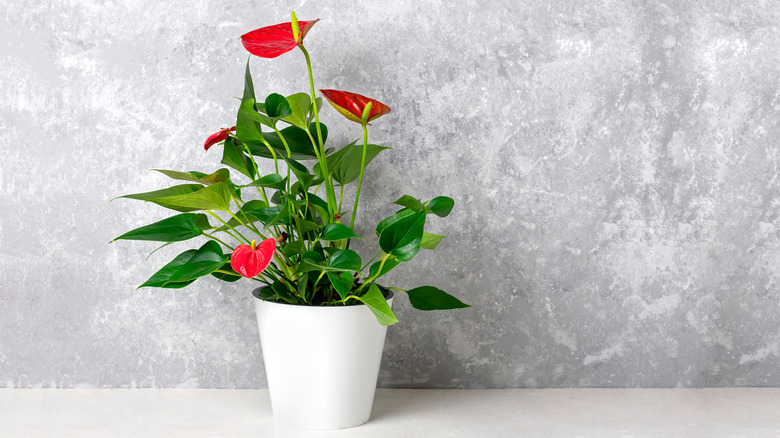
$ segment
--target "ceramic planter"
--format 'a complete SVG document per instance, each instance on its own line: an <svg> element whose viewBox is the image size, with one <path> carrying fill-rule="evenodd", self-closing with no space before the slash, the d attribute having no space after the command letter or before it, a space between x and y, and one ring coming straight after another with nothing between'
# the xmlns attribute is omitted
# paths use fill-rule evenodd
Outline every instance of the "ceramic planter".
<svg viewBox="0 0 780 438"><path fill-rule="evenodd" d="M307 429L337 429L353 427L367 422L370 417L387 328L379 324L373 314L365 305L343 306L299 306L261 300L257 288L253 293L272 408L275 421L284 426ZM392 291L387 300L392 307Z"/></svg>

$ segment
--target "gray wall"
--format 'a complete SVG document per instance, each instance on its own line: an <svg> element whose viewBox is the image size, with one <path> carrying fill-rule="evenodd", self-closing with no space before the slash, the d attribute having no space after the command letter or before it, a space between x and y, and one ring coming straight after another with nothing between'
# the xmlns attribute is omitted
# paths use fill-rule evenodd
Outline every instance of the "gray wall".
<svg viewBox="0 0 780 438"><path fill-rule="evenodd" d="M451 235L437 251L423 253L385 282L403 287L432 283L472 303L471 309L435 313L413 312L404 296L395 305L400 324L390 327L379 384L392 387L780 386L780 49L780 3L769 1L549 1L303 2L156 1L50 2L10 2L0 23L0 387L264 387L265 379L249 288L204 280L184 290L135 290L136 286L188 245L173 245L144 260L154 244L107 241L125 231L168 215L162 208L112 197L164 187L169 181L147 169L216 170L221 152L203 153L203 138L234 120L246 56L236 37L251 29L284 21L294 6L302 19L322 18L308 36L318 87L351 90L379 98L394 109L371 130L372 141L394 147L371 165L362 201L360 232L369 235L376 220L393 212L388 203L406 192L425 199L444 193L458 200L452 217L432 222L431 231ZM274 60L252 60L258 94L299 92L307 87L303 57L296 51ZM359 138L360 129L329 109L322 117L331 126L334 144Z"/></svg>

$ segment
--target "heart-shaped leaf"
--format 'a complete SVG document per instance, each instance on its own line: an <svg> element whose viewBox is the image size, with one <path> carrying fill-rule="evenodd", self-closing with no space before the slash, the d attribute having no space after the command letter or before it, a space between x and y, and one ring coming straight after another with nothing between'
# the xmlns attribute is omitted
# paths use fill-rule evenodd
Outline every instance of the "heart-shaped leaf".
<svg viewBox="0 0 780 438"><path fill-rule="evenodd" d="M220 268L226 262L227 258L223 253L219 244L214 241L209 241L197 250L191 249L180 254L151 277L143 284L138 288L147 287L179 288L185 286L198 278L209 274Z"/></svg>
<svg viewBox="0 0 780 438"><path fill-rule="evenodd" d="M425 211L425 207L422 202L415 198L408 195L404 195L393 203L410 209L414 211Z"/></svg>
<svg viewBox="0 0 780 438"><path fill-rule="evenodd" d="M428 211L429 211L440 217L445 217L449 215L454 206L454 201L452 198L444 196L440 196L435 198L428 202L427 207Z"/></svg>
<svg viewBox="0 0 780 438"><path fill-rule="evenodd" d="M333 223L326 225L323 229L320 239L324 241L335 241L347 239L352 238L359 238L352 229L345 225L340 223Z"/></svg>
<svg viewBox="0 0 780 438"><path fill-rule="evenodd" d="M142 227L130 231L114 239L114 240L139 240L165 242L174 242L187 240L201 235L204 229L210 229L211 227L205 214L182 213Z"/></svg>
<svg viewBox="0 0 780 438"><path fill-rule="evenodd" d="M199 190L194 192L176 195L148 199L149 202L153 202L164 207L179 211L210 210L229 211L229 205L232 198L232 193L229 187L224 183L218 183L210 186L203 187Z"/></svg>
<svg viewBox="0 0 780 438"><path fill-rule="evenodd" d="M410 302L415 309L424 310L436 310L462 308L470 307L470 305L464 303L456 298L437 288L430 286L423 286L406 291L409 296Z"/></svg>
<svg viewBox="0 0 780 438"><path fill-rule="evenodd" d="M368 291L363 296L359 297L353 295L351 296L365 304L373 313L381 325L386 326L392 325L398 322L397 318L393 313L383 294L379 289L376 284L371 284Z"/></svg>
<svg viewBox="0 0 780 438"><path fill-rule="evenodd" d="M277 120L292 114L292 110L289 103L285 97L276 93L272 93L266 99L264 108L267 115L274 120Z"/></svg>
<svg viewBox="0 0 780 438"><path fill-rule="evenodd" d="M394 255L401 261L408 261L416 255L420 248L426 216L426 212L415 212L412 214L402 218L390 224L383 229L379 237L379 244L381 249L385 252Z"/></svg>
<svg viewBox="0 0 780 438"><path fill-rule="evenodd" d="M327 272L327 276L334 288L342 299L346 298L346 297L354 286L354 274L350 271L342 271L338 272Z"/></svg>
<svg viewBox="0 0 780 438"><path fill-rule="evenodd" d="M447 236L440 235L424 232L422 240L419 248L432 250L436 248L441 241Z"/></svg>

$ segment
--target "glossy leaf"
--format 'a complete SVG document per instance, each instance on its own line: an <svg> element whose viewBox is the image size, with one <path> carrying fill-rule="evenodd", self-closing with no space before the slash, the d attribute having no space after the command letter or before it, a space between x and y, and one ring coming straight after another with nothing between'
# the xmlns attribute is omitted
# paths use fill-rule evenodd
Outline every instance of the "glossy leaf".
<svg viewBox="0 0 780 438"><path fill-rule="evenodd" d="M393 203L410 209L416 211L425 211L425 207L422 202L415 198L408 195L404 195Z"/></svg>
<svg viewBox="0 0 780 438"><path fill-rule="evenodd" d="M183 184L164 189L154 191L135 194L121 196L120 198L124 198L140 200L152 202L153 199L171 196L188 194L191 193L196 192L204 188L201 184ZM183 211L181 212L196 211L198 208L183 208L176 211Z"/></svg>
<svg viewBox="0 0 780 438"><path fill-rule="evenodd" d="M271 188L279 190L285 187L285 178L278 174L268 174L256 180L251 183L246 185L240 186L240 188L251 187L262 187Z"/></svg>
<svg viewBox="0 0 780 438"><path fill-rule="evenodd" d="M224 183L219 183L204 187L197 191L178 195L166 196L147 200L164 207L179 211L211 210L224 211L228 211L232 193L229 187Z"/></svg>
<svg viewBox="0 0 780 438"><path fill-rule="evenodd" d="M320 239L324 241L335 241L347 239L352 238L359 238L352 229L345 225L340 223L330 223L324 227Z"/></svg>
<svg viewBox="0 0 780 438"><path fill-rule="evenodd" d="M363 296L359 297L352 295L356 299L364 303L373 313L381 325L386 326L392 325L398 322L384 296L376 284L371 284L368 291Z"/></svg>
<svg viewBox="0 0 780 438"><path fill-rule="evenodd" d="M243 277L233 270L231 266L229 260L218 269L218 271L226 271L224 272L212 272L211 275L217 278L222 281L229 282L235 282L241 279Z"/></svg>
<svg viewBox="0 0 780 438"><path fill-rule="evenodd" d="M191 249L180 254L156 273L138 288L147 287L179 288L185 286L198 278L209 274L223 266L227 258L223 253L219 244L213 241L209 241L197 250Z"/></svg>
<svg viewBox="0 0 780 438"><path fill-rule="evenodd" d="M205 175L199 172L184 172L159 169L151 169L154 171L162 173L172 179L178 180L189 181L209 185L221 182L230 183L230 174L228 169L223 168L211 174Z"/></svg>
<svg viewBox="0 0 780 438"><path fill-rule="evenodd" d="M229 166L254 180L256 175L255 168L250 157L246 155L243 149L244 147L240 142L232 137L225 140L223 154L221 163Z"/></svg>
<svg viewBox="0 0 780 438"><path fill-rule="evenodd" d="M291 304L298 304L298 299L288 290L286 285L280 280L276 280L272 285L272 288L279 300L285 301Z"/></svg>
<svg viewBox="0 0 780 438"><path fill-rule="evenodd" d="M187 240L202 235L204 229L210 229L211 227L205 214L182 213L142 227L130 231L114 239L114 240L137 240L167 242L175 242Z"/></svg>
<svg viewBox="0 0 780 438"><path fill-rule="evenodd" d="M364 124L390 112L390 108L377 100L355 93L330 89L319 90L332 106L343 115L350 120L360 124ZM368 103L372 104L366 121L363 120L363 114Z"/></svg>
<svg viewBox="0 0 780 438"><path fill-rule="evenodd" d="M279 131L287 142L291 154L291 158L297 160L307 160L316 159L316 156L313 144L306 131L296 126L289 126ZM280 136L274 132L263 133L264 138L271 146L279 159L288 155ZM274 158L267 146L259 141L254 141L247 143L253 155L265 158ZM321 123L323 138L327 140L327 127ZM316 140L316 129L312 133Z"/></svg>
<svg viewBox="0 0 780 438"><path fill-rule="evenodd" d="M241 36L242 43L246 50L256 56L267 58L275 58L293 49L298 45L293 34L291 21L254 30ZM319 19L311 21L298 21L300 28L300 44L308 32Z"/></svg>
<svg viewBox="0 0 780 438"><path fill-rule="evenodd" d="M410 302L414 308L421 310L437 310L463 308L470 307L470 305L464 303L456 298L437 288L430 286L423 286L406 291L409 296Z"/></svg>
<svg viewBox="0 0 780 438"><path fill-rule="evenodd" d="M412 209L404 208L393 215L381 221L377 224L376 231L376 235L379 236L386 227L395 222L401 219L415 214L415 213Z"/></svg>
<svg viewBox="0 0 780 438"><path fill-rule="evenodd" d="M343 249L334 253L328 260L328 267L332 270L338 270L359 271L362 266L362 261L359 255L355 252L349 249Z"/></svg>
<svg viewBox="0 0 780 438"><path fill-rule="evenodd" d="M454 201L452 198L444 196L440 196L435 198L428 202L427 207L428 211L440 217L445 217L449 215L454 206Z"/></svg>
<svg viewBox="0 0 780 438"><path fill-rule="evenodd" d="M350 271L342 271L338 272L327 272L327 276L334 288L342 299L346 298L346 297L354 286L354 274Z"/></svg>
<svg viewBox="0 0 780 438"><path fill-rule="evenodd" d="M432 250L436 248L441 241L447 236L440 235L424 232L420 246L419 248Z"/></svg>
<svg viewBox="0 0 780 438"><path fill-rule="evenodd" d="M245 144L257 142L262 142L263 134L261 125L273 126L273 121L267 116L258 113L255 109L255 101L252 99L247 99L242 101L237 114L236 127L236 136L239 141Z"/></svg>
<svg viewBox="0 0 780 438"><path fill-rule="evenodd" d="M250 62L251 57L249 57L247 61L245 72L245 76L243 96L242 100L246 100L250 99L255 100L255 96L253 82L250 70Z"/></svg>
<svg viewBox="0 0 780 438"><path fill-rule="evenodd" d="M426 216L426 212L414 212L414 213L398 220L392 223L383 229L379 237L379 245L382 250L395 256L401 261L408 261L416 255L420 248Z"/></svg>
<svg viewBox="0 0 780 438"><path fill-rule="evenodd" d="M346 185L358 179L360 172L363 146L353 142L332 154L327 157L329 170L332 174L335 181L342 185ZM381 151L391 148L370 144L366 146L366 158L365 163L366 167ZM315 172L322 177L322 173L319 164L315 165Z"/></svg>
<svg viewBox="0 0 780 438"><path fill-rule="evenodd" d="M302 129L306 129L308 125L307 117L311 104L310 96L306 93L297 93L292 95L291 95L286 98L291 110L291 114L285 117L282 117L282 120ZM316 130L312 132L316 133Z"/></svg>
<svg viewBox="0 0 780 438"><path fill-rule="evenodd" d="M266 98L264 108L267 115L274 120L289 116L293 113L289 103L285 97L277 93L273 93Z"/></svg>

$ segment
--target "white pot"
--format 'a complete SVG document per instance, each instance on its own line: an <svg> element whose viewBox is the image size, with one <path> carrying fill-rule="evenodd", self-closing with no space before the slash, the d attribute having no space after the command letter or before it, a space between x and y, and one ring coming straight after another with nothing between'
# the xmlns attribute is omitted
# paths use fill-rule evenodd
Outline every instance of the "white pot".
<svg viewBox="0 0 780 438"><path fill-rule="evenodd" d="M368 421L370 417L387 328L379 324L370 310L364 305L331 307L291 305L261 300L257 289L253 293L271 402L275 421L284 426L306 429L338 429L358 426ZM387 301L392 307L392 292Z"/></svg>

